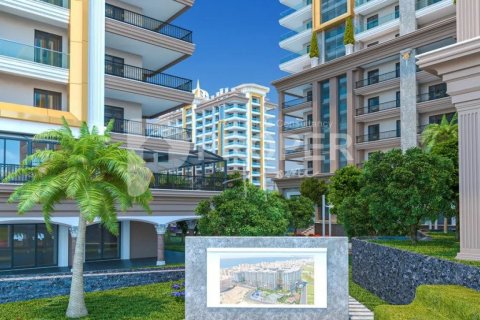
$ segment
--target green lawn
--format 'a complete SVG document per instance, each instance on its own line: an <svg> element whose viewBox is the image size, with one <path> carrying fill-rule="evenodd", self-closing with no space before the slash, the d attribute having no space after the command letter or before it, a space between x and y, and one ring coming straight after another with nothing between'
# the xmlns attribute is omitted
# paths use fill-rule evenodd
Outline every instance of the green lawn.
<svg viewBox="0 0 480 320"><path fill-rule="evenodd" d="M87 294L86 301L90 316L82 319L129 320L138 320L142 319L151 320L180 320L184 319L184 301L177 300L171 296L171 282L151 285L127 288ZM5 320L50 320L65 319L64 314L66 310L68 302L68 297L57 297L57 298L34 300L26 302L0 304L0 319Z"/></svg>
<svg viewBox="0 0 480 320"><path fill-rule="evenodd" d="M460 244L456 239L454 233L442 234L444 233L429 233L432 239L431 241L423 241L413 244L408 240L377 240L372 242L392 247L417 253L444 259L461 263L468 265L480 267L480 262L463 261L457 260L455 258L460 249Z"/></svg>

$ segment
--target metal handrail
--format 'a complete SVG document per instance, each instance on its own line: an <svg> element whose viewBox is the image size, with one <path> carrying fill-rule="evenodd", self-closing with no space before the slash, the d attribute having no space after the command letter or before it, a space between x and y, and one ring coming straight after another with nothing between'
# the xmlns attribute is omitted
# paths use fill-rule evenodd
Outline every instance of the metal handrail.
<svg viewBox="0 0 480 320"><path fill-rule="evenodd" d="M382 82L400 77L400 70L396 70L394 71L370 77L356 82L356 89L361 88L366 86L369 85L380 83Z"/></svg>
<svg viewBox="0 0 480 320"><path fill-rule="evenodd" d="M356 115L358 116L372 113L391 109L400 107L400 100L395 100L387 102L381 103L380 103L376 105L372 105L365 107L356 109Z"/></svg>
<svg viewBox="0 0 480 320"><path fill-rule="evenodd" d="M379 132L379 133L363 135L361 136L357 136L357 143L360 143L369 142L387 139L396 138L400 137L400 132L397 130L390 130L392 131Z"/></svg>

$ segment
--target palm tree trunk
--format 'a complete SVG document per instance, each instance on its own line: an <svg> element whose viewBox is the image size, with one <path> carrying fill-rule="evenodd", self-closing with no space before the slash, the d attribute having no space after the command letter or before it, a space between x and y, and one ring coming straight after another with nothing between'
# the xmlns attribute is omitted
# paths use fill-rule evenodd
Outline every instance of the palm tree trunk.
<svg viewBox="0 0 480 320"><path fill-rule="evenodd" d="M66 314L67 318L79 318L87 316L88 312L85 304L84 289L84 282L83 269L85 250L86 222L85 218L80 213L78 231L74 255L71 286L70 293L69 302Z"/></svg>

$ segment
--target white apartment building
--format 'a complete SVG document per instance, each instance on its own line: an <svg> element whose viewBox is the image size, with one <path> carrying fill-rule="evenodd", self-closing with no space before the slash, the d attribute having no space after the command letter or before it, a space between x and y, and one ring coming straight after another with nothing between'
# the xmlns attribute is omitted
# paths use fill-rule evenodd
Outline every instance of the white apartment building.
<svg viewBox="0 0 480 320"><path fill-rule="evenodd" d="M257 84L243 84L231 89L227 88L220 89L214 96L201 89L198 81L196 89L192 91L195 96L193 104L180 110L161 116L159 121L163 124L180 127L192 131L192 139L197 147L211 152L226 159L229 173L239 172L249 179L253 184L265 189L273 189L270 173L275 170L276 153L275 144L276 116L276 105L268 101L267 96L271 89ZM214 168L208 167L208 172L213 173Z"/></svg>

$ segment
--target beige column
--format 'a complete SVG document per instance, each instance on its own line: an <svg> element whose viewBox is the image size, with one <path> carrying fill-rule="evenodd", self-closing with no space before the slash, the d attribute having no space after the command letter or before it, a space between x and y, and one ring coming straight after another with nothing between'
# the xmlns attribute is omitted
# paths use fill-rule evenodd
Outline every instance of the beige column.
<svg viewBox="0 0 480 320"><path fill-rule="evenodd" d="M419 64L421 68L442 77L447 84L448 92L458 112L459 134L460 210L460 221L461 243L460 253L456 255L458 259L480 261L480 150L480 25L477 20L480 15L480 1L459 0L457 4L457 29L458 43L419 56Z"/></svg>
<svg viewBox="0 0 480 320"><path fill-rule="evenodd" d="M159 225L155 225L155 227L157 235L157 261L156 265L158 266L162 266L166 264L165 259L165 234L167 229L167 225L165 224L157 224Z"/></svg>
<svg viewBox="0 0 480 320"><path fill-rule="evenodd" d="M359 72L349 70L347 73L347 137L347 150L348 154L347 156L348 164L352 164L355 165L355 151L354 147L355 137L355 116L356 108L359 108L357 96L354 93L355 84L359 76L358 77Z"/></svg>
<svg viewBox="0 0 480 320"><path fill-rule="evenodd" d="M312 84L312 117L313 121L312 130L313 154L312 152L313 160L313 174L315 175L321 173L321 160L322 162L321 149L322 148L321 141L322 135L320 101L320 85L317 81Z"/></svg>
<svg viewBox="0 0 480 320"><path fill-rule="evenodd" d="M337 170L339 166L338 164L339 160L338 153L338 137L337 139L339 129L338 120L338 82L337 78L331 78L330 81L330 172L333 173Z"/></svg>

